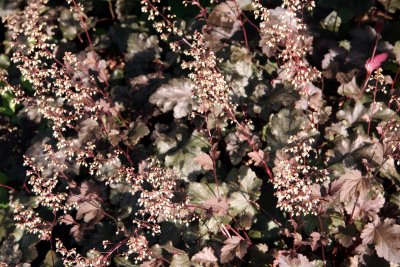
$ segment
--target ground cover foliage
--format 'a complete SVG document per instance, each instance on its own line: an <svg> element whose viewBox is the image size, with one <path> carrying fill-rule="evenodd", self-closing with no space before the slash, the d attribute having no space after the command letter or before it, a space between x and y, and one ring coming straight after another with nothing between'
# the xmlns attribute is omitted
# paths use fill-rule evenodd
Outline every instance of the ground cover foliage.
<svg viewBox="0 0 400 267"><path fill-rule="evenodd" d="M258 1L242 0L213 1L193 0L1 0L0 5L1 26L0 181L0 266L375 266L398 266L400 262L400 168L400 99L399 95L400 61L400 1L396 0L283 0Z"/></svg>

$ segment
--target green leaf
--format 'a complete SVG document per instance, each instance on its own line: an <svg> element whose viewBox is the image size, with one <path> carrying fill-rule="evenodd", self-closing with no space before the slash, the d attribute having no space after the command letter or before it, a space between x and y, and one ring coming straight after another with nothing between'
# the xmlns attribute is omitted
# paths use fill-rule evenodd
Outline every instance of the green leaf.
<svg viewBox="0 0 400 267"><path fill-rule="evenodd" d="M382 166L379 170L380 175L383 177L385 177L393 180L394 181L400 181L400 175L396 168L395 164L396 164L393 158L390 158L385 161L384 162Z"/></svg>
<svg viewBox="0 0 400 267"><path fill-rule="evenodd" d="M214 183L207 183L190 182L187 191L193 202L194 203L202 204L203 202L216 197L217 195L217 191L216 184ZM218 188L220 195L226 195L228 190L227 185L224 183L220 183L219 185L218 183Z"/></svg>
<svg viewBox="0 0 400 267"><path fill-rule="evenodd" d="M204 207L206 202L216 198L217 192L221 195L226 195L228 191L228 187L225 183L221 183L218 185L218 192L216 185L213 183L204 183L190 182L187 191L193 203L198 204ZM209 233L217 234L220 230L221 224L229 224L232 220L231 216L226 216L215 214L209 217L206 213L207 217L199 226L199 230L200 234L205 236ZM200 211L204 213L204 209Z"/></svg>
<svg viewBox="0 0 400 267"><path fill-rule="evenodd" d="M59 21L60 23L60 29L62 32L64 37L68 40L72 40L76 38L77 34L81 31L81 27L79 23L79 17L72 12L68 9L64 8L66 9L63 9L60 15Z"/></svg>
<svg viewBox="0 0 400 267"><path fill-rule="evenodd" d="M41 267L62 267L63 265L61 260L57 255L55 251L49 250L47 253L43 262L41 265Z"/></svg>
<svg viewBox="0 0 400 267"><path fill-rule="evenodd" d="M359 122L365 122L364 118L363 120L363 115L368 114L370 114L369 109L364 106L360 101L357 101L353 107L349 104L344 106L341 110L337 112L337 118L342 121L343 125L347 126L348 127L352 127L354 123Z"/></svg>
<svg viewBox="0 0 400 267"><path fill-rule="evenodd" d="M1 68L5 69L9 67L10 63L9 57L7 55L3 54L1 54L0 57L0 68Z"/></svg>
<svg viewBox="0 0 400 267"><path fill-rule="evenodd" d="M306 121L304 117L299 111L293 109L283 108L276 114L271 115L270 121L263 131L265 133L263 137L264 141L267 141L273 150L280 149L288 144L289 137L295 134L305 125Z"/></svg>
<svg viewBox="0 0 400 267"><path fill-rule="evenodd" d="M34 90L32 84L26 79L22 76L20 76L20 83L23 89L27 90L29 92L34 92Z"/></svg>
<svg viewBox="0 0 400 267"><path fill-rule="evenodd" d="M356 77L353 77L351 81L345 84L341 84L338 89L338 94L342 95L343 96L350 97L357 100L360 96L361 94L361 90L356 81Z"/></svg>
<svg viewBox="0 0 400 267"><path fill-rule="evenodd" d="M306 215L304 218L304 231L307 235L311 235L310 234L318 229L319 229L319 221L317 216L311 215Z"/></svg>
<svg viewBox="0 0 400 267"><path fill-rule="evenodd" d="M385 8L387 10L391 13L395 13L396 11L400 9L400 0L378 0Z"/></svg>
<svg viewBox="0 0 400 267"><path fill-rule="evenodd" d="M116 266L119 267L135 267L139 266L137 264L133 264L133 263L126 259L125 258L124 256L115 256L113 260Z"/></svg>
<svg viewBox="0 0 400 267"><path fill-rule="evenodd" d="M0 113L2 113L8 116L12 116L15 115L16 107L17 105L12 94L9 92L3 92L5 93L1 94L1 100Z"/></svg>
<svg viewBox="0 0 400 267"><path fill-rule="evenodd" d="M350 1L344 0L337 0L333 1L329 0L319 0L318 3L320 5L327 8L332 8L337 11L338 15L342 18L343 23L347 23L348 22L353 18L357 16L359 16L367 12L372 6L374 2L373 0L354 0Z"/></svg>
<svg viewBox="0 0 400 267"><path fill-rule="evenodd" d="M10 15L15 12L19 10L22 0L1 0L0 3L0 17L3 19L5 19L5 17Z"/></svg>
<svg viewBox="0 0 400 267"><path fill-rule="evenodd" d="M321 23L322 27L327 30L331 31L336 32L338 31L341 24L341 19L338 15L336 11L332 11Z"/></svg>
<svg viewBox="0 0 400 267"><path fill-rule="evenodd" d="M172 260L169 266L182 267L188 267L192 266L189 257L186 253L186 252L180 249L174 247L171 241L169 241L164 245L158 247L160 247L164 250L173 255L172 258Z"/></svg>
<svg viewBox="0 0 400 267"><path fill-rule="evenodd" d="M250 230L249 233L249 237L253 239L258 239L263 238L263 233L261 231L257 230Z"/></svg>
<svg viewBox="0 0 400 267"><path fill-rule="evenodd" d="M394 46L393 48L393 52L396 58L397 63L400 63L400 41L396 41Z"/></svg>
<svg viewBox="0 0 400 267"><path fill-rule="evenodd" d="M225 225L230 224L232 220L232 216L213 216L200 223L199 228L199 233L202 237L204 239L208 239L212 238L207 234L211 233L215 235L219 232L221 231L221 225Z"/></svg>
<svg viewBox="0 0 400 267"><path fill-rule="evenodd" d="M262 180L256 177L256 175L249 167L245 166L241 166L237 174L238 176L237 180L239 184L239 191L232 193L229 197L230 213L233 217L243 213L249 214L250 216L254 216L257 212L257 210L251 202L259 199Z"/></svg>
<svg viewBox="0 0 400 267"><path fill-rule="evenodd" d="M136 54L145 52L148 50L154 50L154 52L161 52L161 48L159 46L159 41L157 36L155 35L148 36L146 33L131 33L127 41L127 51L130 57L131 56L136 55Z"/></svg>
<svg viewBox="0 0 400 267"><path fill-rule="evenodd" d="M252 9L251 5L252 1L250 0L239 0L237 1L239 6L242 10L250 10Z"/></svg>
<svg viewBox="0 0 400 267"><path fill-rule="evenodd" d="M38 257L38 252L36 248L36 246L40 241L40 239L35 235L24 231L21 239L19 240L20 248L24 253L23 254L22 260L25 262L31 262Z"/></svg>
<svg viewBox="0 0 400 267"><path fill-rule="evenodd" d="M235 192L230 195L229 199L229 203L230 207L229 214L235 217L236 216L243 213L246 213L252 216L253 216L257 213L257 209L254 206L250 201L251 200L250 195L244 192Z"/></svg>
<svg viewBox="0 0 400 267"><path fill-rule="evenodd" d="M249 194L252 198L252 200L257 200L260 194L260 189L262 184L262 180L258 178L257 177L255 173L249 167L245 166L241 166L239 170L239 180L240 190Z"/></svg>
<svg viewBox="0 0 400 267"><path fill-rule="evenodd" d="M199 132L194 132L188 141L183 140L178 143L178 147L176 151L168 154L165 158L165 164L176 169L180 172L182 179L188 179L192 176L194 176L201 172L201 166L197 164L194 164L194 158L198 156L203 148L208 146L208 142Z"/></svg>
<svg viewBox="0 0 400 267"><path fill-rule="evenodd" d="M186 254L174 254L172 258L172 262L170 263L170 267L191 267L192 265L190 261L189 256Z"/></svg>
<svg viewBox="0 0 400 267"><path fill-rule="evenodd" d="M139 141L141 139L146 136L150 133L150 131L146 125L142 122L140 121L136 121L138 122L132 123L129 125L129 129L126 132L126 137L124 141L127 145L131 146L131 147L136 145Z"/></svg>
<svg viewBox="0 0 400 267"><path fill-rule="evenodd" d="M117 14L117 18L120 20L123 20L127 18L128 17L133 15L134 8L138 5L138 2L137 1L129 0L116 0L115 7L115 13Z"/></svg>

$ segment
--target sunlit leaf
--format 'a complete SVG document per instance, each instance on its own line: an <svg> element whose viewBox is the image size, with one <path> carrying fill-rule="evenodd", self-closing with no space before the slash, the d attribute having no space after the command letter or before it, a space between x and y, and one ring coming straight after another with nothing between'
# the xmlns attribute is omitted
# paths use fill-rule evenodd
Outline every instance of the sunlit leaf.
<svg viewBox="0 0 400 267"><path fill-rule="evenodd" d="M237 236L234 236L224 241L224 245L221 250L221 263L226 263L237 257L241 260L247 252L248 245L246 241Z"/></svg>
<svg viewBox="0 0 400 267"><path fill-rule="evenodd" d="M400 233L400 225L396 224L394 220L386 218L385 220L367 224L361 234L361 236L363 243L368 244L374 243L376 251L379 257L382 257L391 262L396 263L400 263L400 238L398 234Z"/></svg>

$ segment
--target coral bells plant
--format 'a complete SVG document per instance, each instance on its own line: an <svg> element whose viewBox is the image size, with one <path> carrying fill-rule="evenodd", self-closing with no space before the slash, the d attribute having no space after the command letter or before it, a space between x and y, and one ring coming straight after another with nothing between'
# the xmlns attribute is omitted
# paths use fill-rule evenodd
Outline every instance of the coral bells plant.
<svg viewBox="0 0 400 267"><path fill-rule="evenodd" d="M5 151L0 160L0 266L381 266L400 265L399 174L400 151L399 112L400 43L395 32L399 8L395 1L321 1L299 0L267 1L204 1L116 0L112 1L74 0L4 0L0 12L5 32L0 53L0 144Z"/></svg>
<svg viewBox="0 0 400 267"><path fill-rule="evenodd" d="M150 257L150 253L146 253L147 241L140 231L159 233L159 221L169 220L182 222L189 214L183 215L187 202L172 202L178 179L173 171L159 166L154 160L148 159L150 165L139 173L134 168L135 164L130 155L134 145L131 139L124 144L108 139L112 131L125 130L127 135L136 134L129 131L149 131L143 124L132 122L128 123L119 112L105 88L108 83L98 66L92 69L100 76L95 76L85 69L74 54L67 52L59 59L56 54L56 44L51 43L53 27L46 27L50 19L47 15L41 14L46 8L47 1L30 1L23 13L17 13L7 18L9 28L12 33L12 45L15 50L12 59L21 73L32 86L32 92L25 92L21 87L9 85L18 102L30 107L34 107L43 118L48 120L53 132L53 137L43 142L41 158L25 157L24 165L30 169L27 171L29 192L36 195L35 201L39 206L48 207L53 210L54 219L53 223L41 220L40 215L17 204L14 208L16 226L26 229L44 239L51 239L51 233L56 221L71 224L83 219L84 224L94 224L107 217L113 221L117 230L128 237L123 243L129 250L120 255L134 255L139 262ZM138 197L136 204L140 209L134 214L138 217L131 221L134 231L120 222L102 208L101 188L89 180L80 184L74 179L83 167L88 174L110 186L122 185L130 187L127 193ZM57 241L57 248L65 260L66 265L74 265L71 257L82 266L96 266L100 264L83 258L73 250L66 253L61 241ZM71 12L83 13L83 6L70 0ZM59 211L68 214L73 210L77 212L74 219L71 215L63 215ZM100 262L107 263L110 257L106 257ZM132 138L141 139L140 133ZM121 160L127 161L123 166Z"/></svg>

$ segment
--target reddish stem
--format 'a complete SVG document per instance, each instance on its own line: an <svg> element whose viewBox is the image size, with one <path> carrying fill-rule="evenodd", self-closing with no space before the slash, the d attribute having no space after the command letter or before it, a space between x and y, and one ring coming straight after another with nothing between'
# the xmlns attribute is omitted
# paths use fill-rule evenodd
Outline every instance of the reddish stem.
<svg viewBox="0 0 400 267"><path fill-rule="evenodd" d="M88 42L91 49L92 50L94 50L92 42L90 36L88 32L88 29L86 23L81 14L81 13L80 9L75 0L72 0L72 2L75 7L79 12L79 20L81 21L81 25L86 35L87 39Z"/></svg>
<svg viewBox="0 0 400 267"><path fill-rule="evenodd" d="M326 266L325 251L325 247L321 239L321 247L322 255L323 265L324 267ZM323 226L322 221L320 216L318 215L318 216L321 232L323 235Z"/></svg>
<svg viewBox="0 0 400 267"><path fill-rule="evenodd" d="M250 51L249 45L248 43L247 32L246 32L242 18L241 12L236 0L233 2L235 3L236 11L237 12L240 23L244 37L247 50Z"/></svg>
<svg viewBox="0 0 400 267"><path fill-rule="evenodd" d="M11 187L4 184L0 184L0 187L3 187L7 189L12 191L17 192L17 190Z"/></svg>

